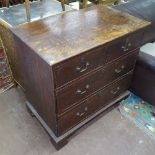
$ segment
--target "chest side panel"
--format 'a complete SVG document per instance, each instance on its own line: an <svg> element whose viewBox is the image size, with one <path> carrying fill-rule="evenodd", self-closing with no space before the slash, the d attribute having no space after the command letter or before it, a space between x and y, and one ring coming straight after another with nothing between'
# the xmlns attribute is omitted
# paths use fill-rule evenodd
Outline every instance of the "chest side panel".
<svg viewBox="0 0 155 155"><path fill-rule="evenodd" d="M56 135L56 126L55 105L54 90L53 77L51 69L51 67L33 51L20 40L16 37L14 37L15 39L18 56L18 59L21 66L21 70L24 81L26 96L28 100L36 110L38 113L46 123L55 133Z"/></svg>

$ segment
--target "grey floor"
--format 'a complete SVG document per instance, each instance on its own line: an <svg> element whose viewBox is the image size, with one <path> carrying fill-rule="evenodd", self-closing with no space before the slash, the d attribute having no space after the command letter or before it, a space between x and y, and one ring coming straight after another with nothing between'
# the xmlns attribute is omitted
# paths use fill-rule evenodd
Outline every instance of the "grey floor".
<svg viewBox="0 0 155 155"><path fill-rule="evenodd" d="M155 142L127 119L121 116L117 109L115 109L107 114L101 118L96 122L84 130L79 134L73 137L67 145L59 151L56 151L49 140L48 136L40 125L35 118L32 118L27 111L24 103L25 99L24 95L20 89L21 88L12 88L12 89L0 95L0 155L63 155L155 155Z"/></svg>

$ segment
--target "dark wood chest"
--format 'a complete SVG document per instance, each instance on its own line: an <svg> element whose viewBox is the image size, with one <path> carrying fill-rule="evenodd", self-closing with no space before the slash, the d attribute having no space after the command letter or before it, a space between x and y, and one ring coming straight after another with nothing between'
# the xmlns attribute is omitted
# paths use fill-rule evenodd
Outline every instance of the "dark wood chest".
<svg viewBox="0 0 155 155"><path fill-rule="evenodd" d="M44 127L51 137L53 142L58 149L65 144L66 140L71 134L105 110L127 95L127 91L129 87L134 67L143 35L144 30L149 26L149 23L106 7L101 6L97 6L78 11L74 11L43 19L43 20L22 25L12 29L11 30L14 36L21 70L23 76L26 96L28 100L27 106L35 115Z"/></svg>

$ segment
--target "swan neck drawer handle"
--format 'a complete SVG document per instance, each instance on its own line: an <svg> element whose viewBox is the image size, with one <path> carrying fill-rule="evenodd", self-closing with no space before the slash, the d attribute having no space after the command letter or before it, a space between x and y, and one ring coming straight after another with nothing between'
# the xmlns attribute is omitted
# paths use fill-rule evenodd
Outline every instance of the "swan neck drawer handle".
<svg viewBox="0 0 155 155"><path fill-rule="evenodd" d="M83 112L78 112L77 111L76 116L81 117L86 114L86 112L89 110L87 109L89 108L85 107Z"/></svg>
<svg viewBox="0 0 155 155"><path fill-rule="evenodd" d="M129 43L126 43L126 45L121 47L123 50L125 52L129 50L131 46L131 45L130 41Z"/></svg>
<svg viewBox="0 0 155 155"><path fill-rule="evenodd" d="M113 94L114 95L118 93L120 89L120 87L117 87L116 90L112 90L110 91L112 95Z"/></svg>
<svg viewBox="0 0 155 155"><path fill-rule="evenodd" d="M79 88L76 92L76 94L78 94L82 95L86 93L90 87L90 85L88 83L85 87L85 90L80 90Z"/></svg>
<svg viewBox="0 0 155 155"><path fill-rule="evenodd" d="M115 69L115 73L119 73L123 71L125 67L123 64L119 69Z"/></svg>
<svg viewBox="0 0 155 155"><path fill-rule="evenodd" d="M82 67L76 67L76 70L80 72L80 73L85 72L88 68L90 64L89 62L86 62L84 66Z"/></svg>

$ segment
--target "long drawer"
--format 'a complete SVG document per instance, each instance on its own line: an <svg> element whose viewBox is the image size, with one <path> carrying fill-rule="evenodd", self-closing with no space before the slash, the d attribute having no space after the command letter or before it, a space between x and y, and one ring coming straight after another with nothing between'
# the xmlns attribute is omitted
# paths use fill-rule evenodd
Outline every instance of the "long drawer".
<svg viewBox="0 0 155 155"><path fill-rule="evenodd" d="M56 91L57 109L59 115L69 108L74 105L81 100L85 98L96 91L100 89L109 83L127 73L134 68L135 63L138 52L138 50L136 50L128 55L112 63L106 65L105 68L101 68L78 81L75 82L68 86L67 86L60 90Z"/></svg>
<svg viewBox="0 0 155 155"><path fill-rule="evenodd" d="M67 60L59 64L56 64L53 69L54 71L54 75L55 83L56 87L59 87L67 83L68 82L72 81L72 80L77 78L87 73L92 70L105 64L106 60L106 55L105 48L103 47L100 47L93 49L90 51L86 52L82 54Z"/></svg>
<svg viewBox="0 0 155 155"><path fill-rule="evenodd" d="M76 125L80 122L88 117L94 113L98 110L105 106L110 102L116 98L128 89L131 80L132 74L132 72L129 73L121 79L115 83L112 84L108 86L104 89L100 91L94 95L90 97L79 105L72 109L70 111L58 118L58 134L60 135L64 133L68 130Z"/></svg>
<svg viewBox="0 0 155 155"><path fill-rule="evenodd" d="M128 36L126 36L115 41L107 47L107 60L105 61L109 62L113 61L135 49L140 47L140 44L143 37L142 38L143 32L141 31L139 32L138 32L131 34Z"/></svg>

